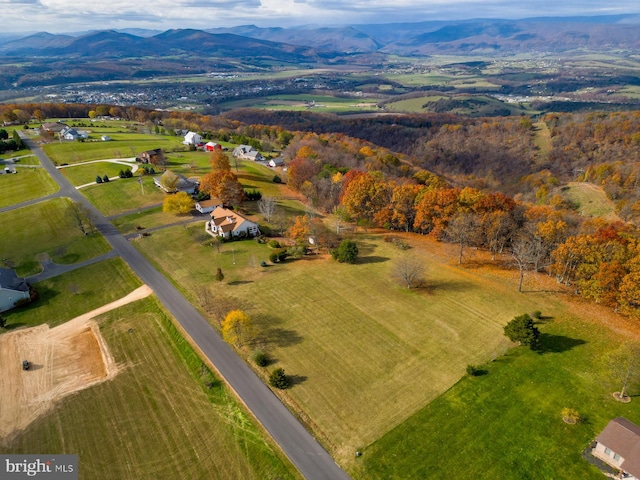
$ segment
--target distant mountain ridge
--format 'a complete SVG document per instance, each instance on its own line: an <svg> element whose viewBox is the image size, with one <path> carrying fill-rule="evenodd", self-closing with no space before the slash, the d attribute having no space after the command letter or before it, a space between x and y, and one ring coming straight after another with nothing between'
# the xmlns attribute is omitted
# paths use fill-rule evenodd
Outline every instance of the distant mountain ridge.
<svg viewBox="0 0 640 480"><path fill-rule="evenodd" d="M580 48L595 50L640 48L640 14L591 17L539 18L516 20L486 19L473 19L461 21L430 21L415 23L353 25L336 27L308 26L284 28L263 28L252 25L202 30L178 29L158 33L152 30L136 29L89 32L82 36L39 33L18 39L0 40L0 56L45 56L58 57L71 56L104 58L108 57L127 58L146 55L157 56L195 54L219 57L259 58L304 63L324 60L346 54L379 52L403 55L447 54L502 53L529 51L564 51Z"/></svg>

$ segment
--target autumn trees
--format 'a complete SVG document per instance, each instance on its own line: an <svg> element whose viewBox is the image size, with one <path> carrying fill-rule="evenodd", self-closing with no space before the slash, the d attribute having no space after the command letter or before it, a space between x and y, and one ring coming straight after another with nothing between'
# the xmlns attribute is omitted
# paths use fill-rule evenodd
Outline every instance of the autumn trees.
<svg viewBox="0 0 640 480"><path fill-rule="evenodd" d="M189 213L193 210L194 206L194 200L185 192L179 192L172 195L168 195L163 202L163 206L162 210L166 213L172 213L178 215L185 215Z"/></svg>
<svg viewBox="0 0 640 480"><path fill-rule="evenodd" d="M201 180L200 187L201 191L221 200L223 204L236 206L240 204L244 197L244 191L237 177L231 170L230 164L227 155L223 152L219 150L214 150L211 155L211 161L212 171L204 176Z"/></svg>

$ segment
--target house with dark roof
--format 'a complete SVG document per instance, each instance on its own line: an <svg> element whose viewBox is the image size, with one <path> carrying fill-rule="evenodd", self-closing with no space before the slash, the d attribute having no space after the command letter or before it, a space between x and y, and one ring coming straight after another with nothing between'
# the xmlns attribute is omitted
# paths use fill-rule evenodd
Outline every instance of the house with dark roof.
<svg viewBox="0 0 640 480"><path fill-rule="evenodd" d="M161 148L145 151L137 155L136 160L137 162L145 164L164 165L166 161L165 155Z"/></svg>
<svg viewBox="0 0 640 480"><path fill-rule="evenodd" d="M69 128L67 124L60 122L47 122L42 124L42 129L50 134L58 134L62 131Z"/></svg>
<svg viewBox="0 0 640 480"><path fill-rule="evenodd" d="M206 233L214 237L218 236L227 239L236 238L253 237L259 235L260 232L258 224L250 220L241 214L237 212L218 206L211 213L211 220L206 222L205 229Z"/></svg>
<svg viewBox="0 0 640 480"><path fill-rule="evenodd" d="M0 312L2 312L14 308L18 302L30 300L30 294L29 287L25 279L19 278L13 269L0 268Z"/></svg>
<svg viewBox="0 0 640 480"><path fill-rule="evenodd" d="M592 451L593 455L612 467L620 471L620 478L631 480L640 480L640 427L623 417L618 417L611 420L596 439L596 445Z"/></svg>

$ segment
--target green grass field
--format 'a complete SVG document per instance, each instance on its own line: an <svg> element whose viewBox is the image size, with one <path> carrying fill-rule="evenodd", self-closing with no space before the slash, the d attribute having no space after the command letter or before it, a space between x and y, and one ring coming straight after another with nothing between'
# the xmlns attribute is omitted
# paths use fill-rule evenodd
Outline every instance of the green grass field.
<svg viewBox="0 0 640 480"><path fill-rule="evenodd" d="M507 345L501 328L509 319L523 311L530 311L543 302L548 309L558 310L557 300L545 293L517 294L516 280L493 279L449 264L449 258L431 251L431 247L410 250L428 267L428 288L408 291L390 277L393 262L402 252L376 236L360 235L356 238L362 257L358 265L341 265L325 257L312 258L261 268L258 262L268 259L269 248L251 241L224 244L221 251L200 244L205 235L200 226L164 230L137 242L137 246L154 260L196 304L198 285L212 283L217 266L226 274L224 284L215 284L215 293L235 299L247 308L256 325L259 341L295 381L295 387L285 394L286 399L302 416L339 461L349 460L355 450L374 441L443 393L458 381L468 363L482 363L502 353ZM180 244L180 248L165 247Z"/></svg>
<svg viewBox="0 0 640 480"><path fill-rule="evenodd" d="M12 226L4 230L0 239L0 251L5 255L4 264L16 269L19 276L29 276L40 272L41 268L36 256L46 252L54 262L67 264L79 262L93 258L110 250L109 245L100 234L96 233L86 236L82 233L74 219L67 210L70 204L69 199L54 199L42 203L6 212L0 214L0 224Z"/></svg>
<svg viewBox="0 0 640 480"><path fill-rule="evenodd" d="M443 99L449 98L449 97L438 95L436 96L432 95L417 98L413 98L385 104L385 109L393 111L398 111L416 113L423 113L429 110L426 108L422 107L429 102L434 102Z"/></svg>
<svg viewBox="0 0 640 480"><path fill-rule="evenodd" d="M175 149L183 149L184 147L181 143L183 137L178 137L158 135L150 135L131 133L123 133L121 134L110 134L112 141L104 142L98 140L94 141L78 142L73 141L53 142L44 146L44 151L56 165L71 164L94 160L126 158L134 157L141 152L152 149L161 148L167 151Z"/></svg>
<svg viewBox="0 0 640 480"><path fill-rule="evenodd" d="M591 321L582 321L577 310L546 321L541 327L544 353L531 352L527 347L514 348L495 361L483 366L484 374L478 377L466 377L436 400L364 450L351 472L354 478L417 479L465 478L482 479L600 479L604 476L581 457L581 452L600 432L611 418L622 416L640 424L640 402L635 398L628 405L613 400L612 393L621 387L603 370L603 355L616 349L624 337L620 330L615 332ZM578 425L568 425L562 421L561 412L564 407L575 408L586 419ZM599 313L605 318L610 314L604 309L600 312L590 304L588 317L592 320Z"/></svg>
<svg viewBox="0 0 640 480"><path fill-rule="evenodd" d="M30 168L16 167L17 173L0 175L0 207L4 207L16 204L48 195L57 191L58 187L53 180L45 170L41 168Z"/></svg>
<svg viewBox="0 0 640 480"><path fill-rule="evenodd" d="M110 216L163 202L166 194L154 185L152 176L144 176L142 186L138 183L137 178L121 179L107 183L99 184L87 187L80 190L104 215Z"/></svg>
<svg viewBox="0 0 640 480"><path fill-rule="evenodd" d="M75 165L64 167L59 169L63 176L64 176L75 186L84 185L95 181L98 174L102 178L105 174L109 177L117 177L120 171L123 170L132 169L132 164L127 165L108 162L97 162L83 165Z"/></svg>
<svg viewBox="0 0 640 480"><path fill-rule="evenodd" d="M613 201L608 198L602 187L586 182L569 182L562 190L562 195L574 203L578 205L578 211L583 215L594 217L600 217L612 221L619 220L615 212L615 205Z"/></svg>
<svg viewBox="0 0 640 480"><path fill-rule="evenodd" d="M79 315L87 312L125 296L139 286L141 282L121 259L115 258L93 264L53 278L36 283L32 286L38 294L37 300L23 307L11 310L3 314L7 320L8 329L25 326L32 326L47 323L51 328Z"/></svg>
<svg viewBox="0 0 640 480"><path fill-rule="evenodd" d="M221 107L225 109L242 108L246 107L277 110L310 111L339 113L349 111L361 111L365 112L377 110L376 101L367 101L367 99L355 98L341 98L330 96L326 96L303 94L293 94L289 95L274 95L257 99L237 100L221 103Z"/></svg>
<svg viewBox="0 0 640 480"><path fill-rule="evenodd" d="M75 453L79 455L79 473L81 479L197 479L286 479L299 478L295 470L270 443L224 386L211 375L175 329L153 299L146 299L105 314L98 319L103 336L121 370L113 380L90 387L64 399L54 410L37 420L22 432L9 447L3 448L3 453Z"/></svg>

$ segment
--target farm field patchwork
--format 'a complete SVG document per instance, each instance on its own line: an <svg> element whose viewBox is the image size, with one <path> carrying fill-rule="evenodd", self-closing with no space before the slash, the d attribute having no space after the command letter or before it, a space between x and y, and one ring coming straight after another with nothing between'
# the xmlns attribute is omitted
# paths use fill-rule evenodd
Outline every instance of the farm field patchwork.
<svg viewBox="0 0 640 480"><path fill-rule="evenodd" d="M80 462L80 478L156 479L161 478L257 479L272 478L299 478L294 469L270 443L228 391L209 372L177 332L154 299L145 299L97 317L101 333L118 367L118 373L110 381L98 384L63 399L54 410L38 419L17 436L9 440L3 447L4 453L24 453L36 451L55 453L78 453Z"/></svg>
<svg viewBox="0 0 640 480"><path fill-rule="evenodd" d="M67 199L57 198L0 214L0 224L13 226L0 237L0 251L6 252L5 266L15 268L19 276L29 276L40 272L41 268L39 261L36 257L41 254L47 254L54 262L70 264L90 259L107 252L111 249L105 239L98 232L86 236L78 227L73 215L67 213L72 203Z"/></svg>

